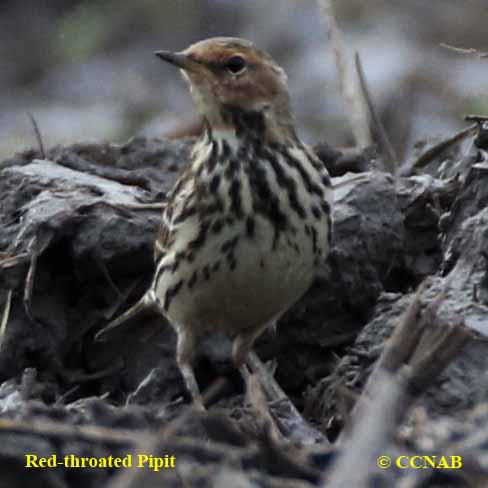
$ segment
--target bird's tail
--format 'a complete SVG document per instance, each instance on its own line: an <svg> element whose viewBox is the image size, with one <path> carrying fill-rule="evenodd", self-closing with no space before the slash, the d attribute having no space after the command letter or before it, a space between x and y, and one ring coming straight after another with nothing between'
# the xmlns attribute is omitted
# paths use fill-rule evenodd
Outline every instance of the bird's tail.
<svg viewBox="0 0 488 488"><path fill-rule="evenodd" d="M153 293L151 289L137 302L130 308L122 314L112 321L105 327L96 333L95 338L96 342L103 342L108 339L108 333L117 328L142 311L147 309L154 305L155 301L154 302Z"/></svg>

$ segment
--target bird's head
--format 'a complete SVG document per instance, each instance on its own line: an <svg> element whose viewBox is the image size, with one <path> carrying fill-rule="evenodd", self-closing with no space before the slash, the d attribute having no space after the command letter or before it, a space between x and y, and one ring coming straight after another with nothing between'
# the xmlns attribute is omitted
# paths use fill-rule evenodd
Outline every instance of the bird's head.
<svg viewBox="0 0 488 488"><path fill-rule="evenodd" d="M185 79L189 82L191 92L200 112L207 120L213 129L224 130L234 130L236 125L235 114L257 114L261 116L269 136L279 136L280 131L285 132L293 127L290 113L287 77L283 69L264 51L257 48L250 42L235 38L211 38L194 44L180 52L158 51L154 53L161 59L172 64L181 70Z"/></svg>

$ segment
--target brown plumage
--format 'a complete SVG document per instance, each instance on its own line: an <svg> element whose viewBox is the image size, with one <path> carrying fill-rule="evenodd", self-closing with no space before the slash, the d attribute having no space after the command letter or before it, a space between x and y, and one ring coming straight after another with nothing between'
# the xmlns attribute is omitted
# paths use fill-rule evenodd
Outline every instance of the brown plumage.
<svg viewBox="0 0 488 488"><path fill-rule="evenodd" d="M212 331L221 331L234 338L233 358L237 367L242 366L255 339L301 297L313 280L319 262L325 259L330 242L332 193L329 176L320 161L297 137L290 111L286 75L270 56L247 41L231 38L214 38L194 44L181 53L157 52L160 58L180 68L189 85L192 96L204 120L204 132L192 151L190 163L169 194L155 248L157 263L154 279L150 289L136 306L101 332L111 329L148 303L154 303L175 329L178 337L177 360L188 387L196 401L201 401L191 365L192 354L198 337Z"/></svg>

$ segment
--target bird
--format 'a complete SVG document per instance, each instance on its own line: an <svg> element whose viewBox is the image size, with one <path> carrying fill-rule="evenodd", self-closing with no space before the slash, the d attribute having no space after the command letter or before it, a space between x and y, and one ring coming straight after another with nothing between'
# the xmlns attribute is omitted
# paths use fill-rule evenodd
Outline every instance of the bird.
<svg viewBox="0 0 488 488"><path fill-rule="evenodd" d="M97 340L146 306L154 305L174 329L177 336L176 361L195 404L202 406L202 399L192 364L195 349L202 336L219 331L232 339L232 359L236 368L242 369L256 339L304 295L326 258L331 245L333 196L330 177L322 162L310 148L298 138L292 113L286 73L268 53L246 40L228 37L216 37L197 42L182 51L155 51L160 59L178 68L189 86L191 95L203 121L202 133L194 146L185 169L168 195L154 249L155 273L149 289L136 305L96 334Z"/></svg>

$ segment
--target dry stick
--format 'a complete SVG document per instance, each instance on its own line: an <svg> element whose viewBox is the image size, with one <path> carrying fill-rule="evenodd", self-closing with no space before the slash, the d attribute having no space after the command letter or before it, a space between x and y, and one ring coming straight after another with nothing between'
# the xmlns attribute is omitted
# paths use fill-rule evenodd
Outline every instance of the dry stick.
<svg viewBox="0 0 488 488"><path fill-rule="evenodd" d="M102 370L97 371L94 373L78 373L74 372L70 373L66 373L63 375L67 382L74 383L84 383L107 377L112 376L117 372L121 370L124 366L124 361L120 357L114 364Z"/></svg>
<svg viewBox="0 0 488 488"><path fill-rule="evenodd" d="M18 434L36 436L56 440L72 440L111 446L116 447L135 447L149 437L153 438L154 434L147 430L137 430L115 429L106 427L90 425L68 425L62 422L49 420L46 419L33 421L19 420L0 418L0 440L2 435L9 436L13 434ZM205 446L200 439L182 438L176 438L174 439L163 439L177 445L192 447L199 449L205 449ZM225 455L228 450L228 446L223 446L215 442L210 448L218 455ZM139 449L135 449L135 452L139 453ZM145 471L135 469L136 472Z"/></svg>
<svg viewBox="0 0 488 488"><path fill-rule="evenodd" d="M29 247L33 249L30 254L30 264L26 278L23 297L24 307L27 315L32 322L35 322L34 318L31 312L31 306L32 300L33 288L37 266L37 262L39 253L37 247L37 238L35 237L30 241Z"/></svg>
<svg viewBox="0 0 488 488"><path fill-rule="evenodd" d="M248 356L247 363L251 370L259 376L263 388L271 404L275 409L274 415L285 437L291 440L304 445L309 445L317 443L328 444L327 438L319 431L310 426L301 415L287 395L284 392L255 353L251 351Z"/></svg>
<svg viewBox="0 0 488 488"><path fill-rule="evenodd" d="M378 143L380 151L383 157L384 164L387 171L394 175L399 165L399 159L389 138L376 108L372 100L371 94L368 87L362 63L358 51L355 54L355 65L359 81L359 84L362 90L363 97L369 110L372 125L372 129Z"/></svg>
<svg viewBox="0 0 488 488"><path fill-rule="evenodd" d="M0 269L13 267L30 261L30 254L28 253L21 253L21 254L14 256L8 257L1 260L0 261Z"/></svg>
<svg viewBox="0 0 488 488"><path fill-rule="evenodd" d="M134 454L156 454L156 453L161 442L167 440L175 435L177 430L187 423L191 418L203 413L191 405L180 415L168 424L163 426L154 434L146 433L139 438L135 444L133 450ZM143 472L134 466L117 475L110 484L109 488L137 488L139 481L139 477L143 476ZM203 394L203 405L210 398L222 391L226 381L217 381Z"/></svg>
<svg viewBox="0 0 488 488"><path fill-rule="evenodd" d="M359 88L357 79L352 75L352 71L348 67L347 57L347 52L341 31L336 20L334 13L332 0L317 0L322 20L327 33L328 38L332 45L338 74L341 92L349 115L353 133L356 141L356 145L362 148L366 147L372 144L372 140L369 128L369 123L365 105Z"/></svg>
<svg viewBox="0 0 488 488"><path fill-rule="evenodd" d="M31 113L27 114L30 119L33 126L38 146L41 156L42 159L46 159L46 156L42 137L38 124L34 117Z"/></svg>
<svg viewBox="0 0 488 488"><path fill-rule="evenodd" d="M109 286L116 295L119 300L122 296L122 293L114 282L108 270L107 266L102 259L99 251L99 247L96 247L94 255L94 259L97 265L102 272L105 279Z"/></svg>
<svg viewBox="0 0 488 488"><path fill-rule="evenodd" d="M428 306L422 311L421 297L427 286L426 280L419 287L413 299L387 343L371 374L361 395L352 412L352 418L357 417L371 397L370 390L377 381L376 376L385 372L394 374L407 364L414 365L414 361L424 349L427 340L428 347L432 346L433 335L425 335L426 329L431 328L435 322L437 312L447 294L445 287ZM449 328L439 327L435 329L443 334L450 333ZM453 330L462 331L458 333L464 337L464 329L459 327ZM339 439L344 437L346 432L344 430ZM420 372L415 370L416 378Z"/></svg>
<svg viewBox="0 0 488 488"><path fill-rule="evenodd" d="M403 410L407 378L399 375L393 376L383 370L377 377L377 381L371 390L374 400L367 404L360 418L351 435L333 466L328 477L324 480L323 487L332 488L366 488L372 485L368 475L373 472L378 473L378 457L385 454L385 449L395 430L397 423L398 412Z"/></svg>
<svg viewBox="0 0 488 488"><path fill-rule="evenodd" d="M256 414L256 418L260 425L262 430L261 435L265 438L277 445L280 441L283 442L283 437L275 423L269 408L257 374L252 374L246 373L244 376L246 387L247 398L254 409Z"/></svg>
<svg viewBox="0 0 488 488"><path fill-rule="evenodd" d="M425 326L425 320L420 319L426 315L421 315L422 304L421 297L427 286L426 280L419 287L412 301L403 316L400 323L395 329L388 341L367 384L365 390L374 380L374 372L383 369L393 373L399 369L402 364L406 363L413 353L419 342L422 331ZM439 297L433 303L437 306L439 303ZM431 306L429 316L433 309L433 304Z"/></svg>
<svg viewBox="0 0 488 488"><path fill-rule="evenodd" d="M280 472L282 477L300 477L304 476L313 478L320 479L319 471L306 464L305 459L302 455L304 449L287 451L284 447L286 444L286 440L278 428L275 422L262 388L262 385L258 374L250 374L244 366L241 370L241 372L245 380L247 397L255 412L255 418L260 429L257 433L257 440L260 446L260 456L267 459L272 458L275 468Z"/></svg>
<svg viewBox="0 0 488 488"><path fill-rule="evenodd" d="M424 333L418 349L410 361L412 369L412 377L409 385L410 391L409 403L412 403L417 395L426 390L431 384L433 379L438 376L459 353L469 339L473 337L472 332L464 326L461 319L456 323L452 325L444 324L439 320L437 332L434 327L428 327ZM406 408L410 405L407 403Z"/></svg>
<svg viewBox="0 0 488 488"><path fill-rule="evenodd" d="M3 314L2 315L2 319L0 325L0 349L1 349L5 335L9 318L12 294L12 290L9 290L7 294L6 301Z"/></svg>
<svg viewBox="0 0 488 488"><path fill-rule="evenodd" d="M468 114L464 116L464 120L470 122L475 122L479 124L483 123L488 121L488 116L484 115L472 114Z"/></svg>
<svg viewBox="0 0 488 488"><path fill-rule="evenodd" d="M121 305L125 303L130 295L133 291L142 281L141 279L132 282L120 295L116 301L115 300L112 306L105 310L103 314L104 318L108 320L112 319L119 309Z"/></svg>
<svg viewBox="0 0 488 488"><path fill-rule="evenodd" d="M36 435L53 439L72 439L90 442L97 442L110 445L121 446L133 445L146 434L141 432L86 425L87 426L71 426L61 422L46 420L30 422L24 420L0 419L0 436L5 433L10 434L27 434Z"/></svg>
<svg viewBox="0 0 488 488"><path fill-rule="evenodd" d="M131 210L162 210L166 207L166 203L118 203L117 205L124 208Z"/></svg>
<svg viewBox="0 0 488 488"><path fill-rule="evenodd" d="M32 322L36 323L37 321L34 317L31 311L31 306L33 290L37 267L37 262L39 257L49 245L52 239L52 235L49 231L41 236L38 232L31 240L28 246L28 251L30 255L30 265L27 274L25 284L23 300L25 310L28 317Z"/></svg>
<svg viewBox="0 0 488 488"><path fill-rule="evenodd" d="M409 171L405 176L411 174L415 174L416 171L424 167L450 147L460 142L473 133L477 128L479 124L474 124L461 130L449 138L445 139L428 149L423 153L413 162Z"/></svg>
<svg viewBox="0 0 488 488"><path fill-rule="evenodd" d="M461 54L473 55L477 55L480 58L488 58L488 53L484 52L482 52L474 48L464 48L458 47L444 43L440 43L440 46L447 49L455 52Z"/></svg>
<svg viewBox="0 0 488 488"><path fill-rule="evenodd" d="M448 326L440 321L436 314L446 294L444 289L426 308L421 315L420 296L426 285L422 285L392 337L388 342L353 412L355 425L349 438L344 444L344 448L332 471L327 487L354 486L358 488L370 486L369 474L376 471L378 456L385 454L384 450L388 445L397 426L413 402L432 382L458 354L471 336L471 331L459 322L453 326ZM351 470L353 464L355 469Z"/></svg>

